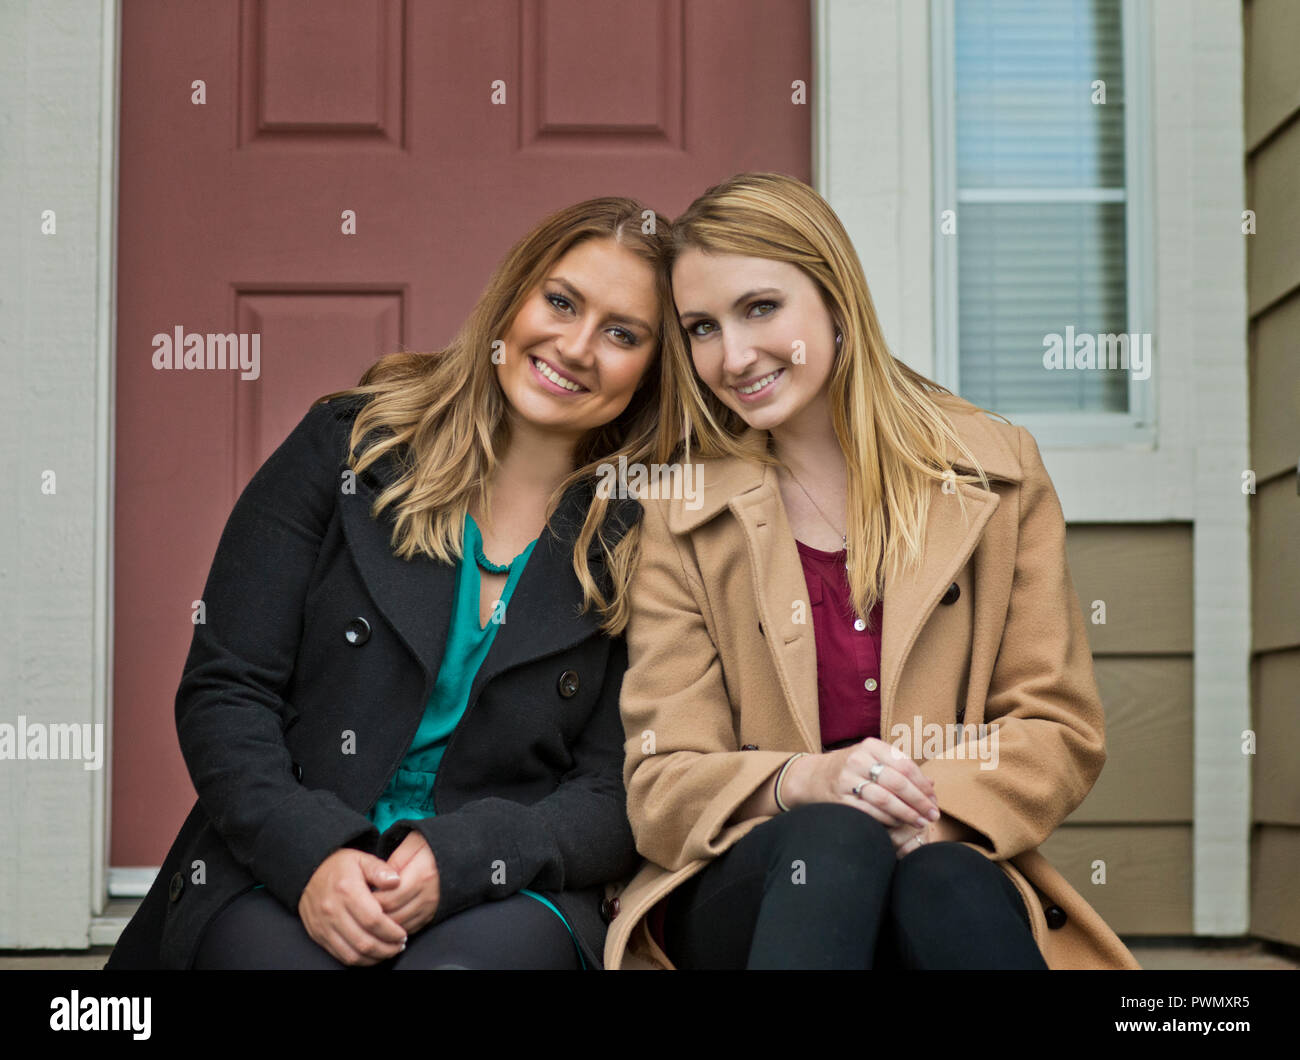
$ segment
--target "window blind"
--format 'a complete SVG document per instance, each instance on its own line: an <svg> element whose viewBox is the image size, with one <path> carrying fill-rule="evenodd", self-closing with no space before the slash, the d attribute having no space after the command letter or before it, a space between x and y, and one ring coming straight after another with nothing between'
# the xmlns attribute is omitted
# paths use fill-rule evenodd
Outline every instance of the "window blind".
<svg viewBox="0 0 1300 1060"><path fill-rule="evenodd" d="M1051 336L1124 334L1128 329L1122 0L954 0L954 66L957 214L957 310L959 391L970 401L1001 412L1129 411L1128 375L1121 370L1052 370L1044 367L1045 344ZM1104 82L1104 103L1093 102L1096 81Z"/></svg>

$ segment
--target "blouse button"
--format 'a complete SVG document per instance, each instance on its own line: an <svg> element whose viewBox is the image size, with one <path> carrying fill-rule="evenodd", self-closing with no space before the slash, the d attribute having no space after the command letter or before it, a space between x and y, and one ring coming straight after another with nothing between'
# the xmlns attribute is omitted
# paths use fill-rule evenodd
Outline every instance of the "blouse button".
<svg viewBox="0 0 1300 1060"><path fill-rule="evenodd" d="M864 686L868 692L875 692L878 687L877 681L873 678L869 678L865 680Z"/></svg>
<svg viewBox="0 0 1300 1060"><path fill-rule="evenodd" d="M854 621L854 629L857 631L864 631L866 627L866 623L863 619L859 618Z"/></svg>

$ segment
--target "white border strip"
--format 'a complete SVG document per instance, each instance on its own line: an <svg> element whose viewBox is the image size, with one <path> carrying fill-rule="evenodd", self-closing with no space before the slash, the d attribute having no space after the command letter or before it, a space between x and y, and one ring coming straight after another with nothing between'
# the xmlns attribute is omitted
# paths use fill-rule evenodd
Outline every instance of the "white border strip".
<svg viewBox="0 0 1300 1060"><path fill-rule="evenodd" d="M1195 500L1194 567L1194 929L1197 934L1236 936L1250 932L1252 757L1242 752L1242 733L1251 727L1250 680L1252 632L1249 498L1240 489L1242 472L1250 467L1248 325L1246 243L1239 226L1245 197L1244 30L1239 4L1153 4L1152 48L1148 53L1158 91L1155 171L1163 184L1157 202L1172 215L1160 227L1162 275L1173 297L1162 296L1160 329L1167 360L1176 354L1188 382L1192 424L1188 470ZM1206 110L1205 99L1219 99L1223 105Z"/></svg>
<svg viewBox="0 0 1300 1060"><path fill-rule="evenodd" d="M1106 203L1125 203L1128 191L1124 188L968 188L957 192L957 202L986 203Z"/></svg>
<svg viewBox="0 0 1300 1060"><path fill-rule="evenodd" d="M931 124L934 201L930 224L934 259L935 365L934 379L959 394L957 289L958 255L950 245L952 237L941 232L940 218L945 211L957 209L958 199L955 176L956 138L954 105L955 93L955 43L950 0L930 0L931 45L929 55L932 90Z"/></svg>
<svg viewBox="0 0 1300 1060"><path fill-rule="evenodd" d="M110 899L132 899L145 897L162 867L153 867L114 867L108 869L107 893Z"/></svg>
<svg viewBox="0 0 1300 1060"><path fill-rule="evenodd" d="M106 765L92 788L92 816L90 837L92 916L102 913L107 900L113 742L112 706L115 428L115 370L117 285L118 157L121 14L119 0L102 0L102 47L97 254L99 280L96 299L95 401L95 501L96 523L93 534L92 715L107 736L105 750Z"/></svg>

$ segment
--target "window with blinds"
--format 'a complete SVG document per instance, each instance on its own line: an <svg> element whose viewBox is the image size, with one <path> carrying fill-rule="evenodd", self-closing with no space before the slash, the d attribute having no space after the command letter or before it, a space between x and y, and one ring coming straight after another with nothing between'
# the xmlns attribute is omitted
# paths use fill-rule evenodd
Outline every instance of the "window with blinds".
<svg viewBox="0 0 1300 1060"><path fill-rule="evenodd" d="M1126 0L934 0L937 75L936 174L938 303L941 380L978 405L1007 414L1048 414L1060 419L1083 415L1094 425L1146 418L1139 360L1150 351L1150 337L1141 334L1140 254L1135 253L1131 153L1142 114L1133 113L1125 46Z"/></svg>

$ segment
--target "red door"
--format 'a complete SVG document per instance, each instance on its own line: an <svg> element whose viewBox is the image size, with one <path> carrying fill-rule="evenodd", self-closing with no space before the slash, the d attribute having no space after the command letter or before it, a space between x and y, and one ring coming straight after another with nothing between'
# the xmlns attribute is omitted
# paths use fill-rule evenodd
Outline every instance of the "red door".
<svg viewBox="0 0 1300 1060"><path fill-rule="evenodd" d="M439 349L452 336L508 246L549 211L587 197L626 193L671 217L710 184L744 169L771 169L810 179L809 107L792 101L792 82L811 79L809 4L800 0L150 0L123 4L119 233L112 812L111 865L158 865L195 797L175 737L173 705L199 598L221 529L242 486L320 394L354 384L366 365L392 349ZM241 367L156 367L186 336L211 334L245 341Z"/></svg>

